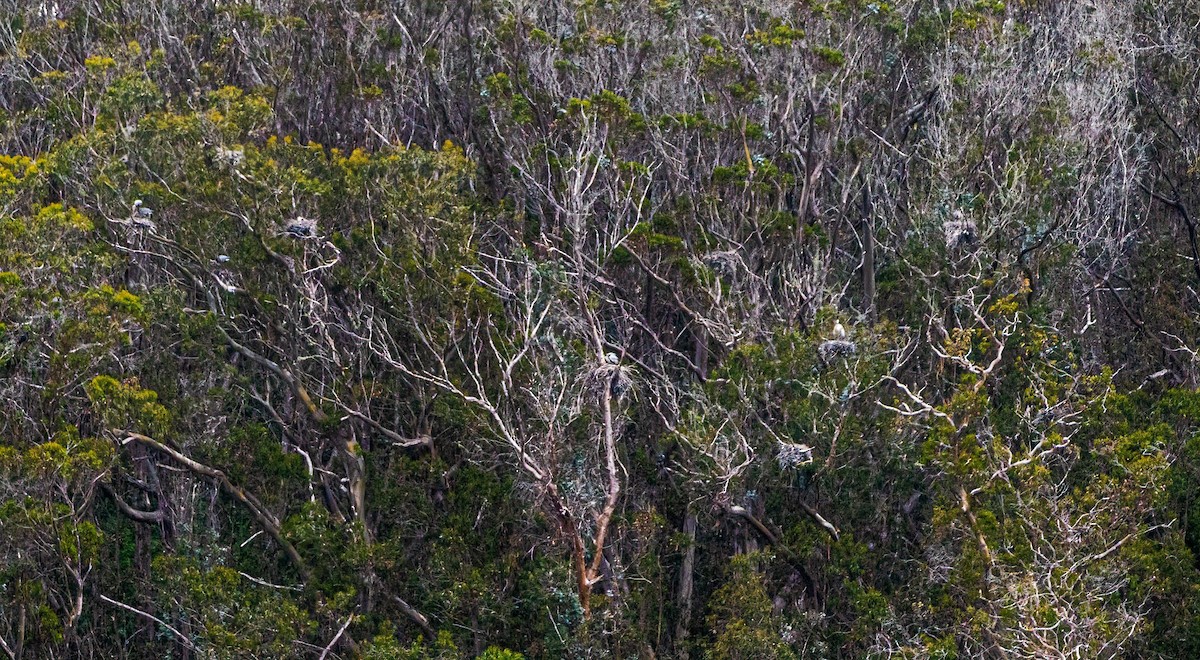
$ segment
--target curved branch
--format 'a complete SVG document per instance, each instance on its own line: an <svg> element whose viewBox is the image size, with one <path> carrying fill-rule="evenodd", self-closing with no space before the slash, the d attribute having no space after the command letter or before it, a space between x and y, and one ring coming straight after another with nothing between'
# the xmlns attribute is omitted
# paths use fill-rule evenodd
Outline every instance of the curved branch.
<svg viewBox="0 0 1200 660"><path fill-rule="evenodd" d="M802 501L799 502L801 507L815 522L829 533L832 538L836 541L840 540L840 534L838 529L813 508Z"/></svg>
<svg viewBox="0 0 1200 660"><path fill-rule="evenodd" d="M165 518L165 513L162 508L160 500L157 510L151 511L145 511L134 508L123 500L123 498L119 495L106 483L101 482L98 486L112 498L122 513L127 517L139 523L155 523L162 522Z"/></svg>
<svg viewBox="0 0 1200 660"><path fill-rule="evenodd" d="M796 569L804 583L807 590L816 597L817 593L815 581L808 572L801 558L790 548L785 544L760 520L744 507L737 505L725 505L728 513L739 516L751 524L759 534L781 553L792 567Z"/></svg>
<svg viewBox="0 0 1200 660"><path fill-rule="evenodd" d="M312 574L293 545L283 537L279 522L266 509L257 498L234 484L223 471L200 463L178 451L142 434L127 432L123 443L135 441L151 447L164 453L196 474L208 477L218 482L224 491L244 505L264 529L283 549L305 583L310 581Z"/></svg>
<svg viewBox="0 0 1200 660"><path fill-rule="evenodd" d="M415 447L417 446L426 447L432 450L433 446L433 440L431 436L423 434L413 438L405 437L385 427L378 422L361 412L342 405L342 408L351 416L362 421L376 431L380 433L390 440L396 445L402 447Z"/></svg>

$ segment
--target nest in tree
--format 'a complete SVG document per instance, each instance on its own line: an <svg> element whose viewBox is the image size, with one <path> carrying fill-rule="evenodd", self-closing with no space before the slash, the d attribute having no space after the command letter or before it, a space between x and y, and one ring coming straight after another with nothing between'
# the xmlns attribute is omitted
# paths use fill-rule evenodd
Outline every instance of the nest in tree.
<svg viewBox="0 0 1200 660"><path fill-rule="evenodd" d="M230 168L235 168L239 166L244 162L245 156L244 150L239 148L231 149L227 149L220 146L216 147L215 160L218 165Z"/></svg>
<svg viewBox="0 0 1200 660"><path fill-rule="evenodd" d="M598 399L606 392L615 399L622 400L633 388L632 369L626 366L606 362L596 365L585 377L585 390L593 397Z"/></svg>
<svg viewBox="0 0 1200 660"><path fill-rule="evenodd" d="M702 257L702 262L717 275L721 277L728 278L734 276L737 272L740 260L736 252L732 250L726 251L718 251L707 254Z"/></svg>
<svg viewBox="0 0 1200 660"><path fill-rule="evenodd" d="M302 216L297 216L284 223L281 233L297 238L313 238L317 236L317 220L310 218L306 218Z"/></svg>
<svg viewBox="0 0 1200 660"><path fill-rule="evenodd" d="M947 248L952 250L972 246L977 240L978 236L976 224L971 220L966 218L959 212L943 224L943 229Z"/></svg>
<svg viewBox="0 0 1200 660"><path fill-rule="evenodd" d="M853 341L834 339L823 341L818 348L818 352L823 361L828 362L832 359L838 357L849 357L857 354L857 346Z"/></svg>
<svg viewBox="0 0 1200 660"><path fill-rule="evenodd" d="M812 463L813 459L812 448L806 444L800 443L792 443L780 441L777 457L777 461L780 467L784 469L792 469Z"/></svg>

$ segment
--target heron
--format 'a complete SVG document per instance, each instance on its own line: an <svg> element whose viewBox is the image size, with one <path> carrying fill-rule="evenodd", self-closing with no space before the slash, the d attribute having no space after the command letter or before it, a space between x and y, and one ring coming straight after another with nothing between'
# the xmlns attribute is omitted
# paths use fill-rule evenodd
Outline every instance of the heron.
<svg viewBox="0 0 1200 660"><path fill-rule="evenodd" d="M156 231L156 224L149 219L153 214L153 210L144 206L142 199L135 199L132 204L132 212L129 219L124 222L124 224L132 224L136 226L146 228L152 231Z"/></svg>
<svg viewBox="0 0 1200 660"><path fill-rule="evenodd" d="M832 335L835 340L844 341L847 339L847 332L845 328L840 321L836 321L834 326Z"/></svg>

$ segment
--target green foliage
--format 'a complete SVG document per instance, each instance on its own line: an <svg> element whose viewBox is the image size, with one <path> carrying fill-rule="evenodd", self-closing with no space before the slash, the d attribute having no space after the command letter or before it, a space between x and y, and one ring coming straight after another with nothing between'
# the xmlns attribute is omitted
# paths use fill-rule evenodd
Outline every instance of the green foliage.
<svg viewBox="0 0 1200 660"><path fill-rule="evenodd" d="M280 657L293 655L293 641L304 637L315 624L292 600L278 590L249 582L235 570L223 566L203 567L191 560L179 556L161 555L155 559L154 570L162 584L163 593L172 595L170 600L162 604L164 611L191 623L194 637L193 642L215 657L230 658L271 656Z"/></svg>
<svg viewBox="0 0 1200 660"><path fill-rule="evenodd" d="M782 636L782 623L774 615L759 564L770 559L752 554L735 556L729 565L725 584L715 591L710 600L708 622L713 642L705 649L705 657L714 659L783 658L796 657Z"/></svg>
<svg viewBox="0 0 1200 660"><path fill-rule="evenodd" d="M982 657L1001 647L1036 656L1200 657L1200 417L1195 216L1200 136L1189 110L1198 96L1195 3L804 0L800 3L573 0L521 3L278 4L237 2L172 11L141 0L45 7L8 1L0 37L0 557L0 642L23 657L307 657L323 653L373 658L746 657Z"/></svg>
<svg viewBox="0 0 1200 660"><path fill-rule="evenodd" d="M119 381L109 376L96 376L87 385L85 389L92 404L109 426L119 429L131 430L144 430L148 433L155 434L165 430L170 420L169 412L158 401L158 395L154 391L142 389L135 380L124 382Z"/></svg>

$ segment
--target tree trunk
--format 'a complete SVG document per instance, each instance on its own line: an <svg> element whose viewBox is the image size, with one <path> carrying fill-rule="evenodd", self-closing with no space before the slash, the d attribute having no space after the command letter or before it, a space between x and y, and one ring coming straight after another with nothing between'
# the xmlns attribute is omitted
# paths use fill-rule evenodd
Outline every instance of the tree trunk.
<svg viewBox="0 0 1200 660"><path fill-rule="evenodd" d="M869 183L864 180L862 196L863 232L863 257L862 274L863 296L863 310L869 323L874 325L875 317L875 297L876 289L875 266L875 234L873 206L871 198Z"/></svg>
<svg viewBox="0 0 1200 660"><path fill-rule="evenodd" d="M689 510L685 516L683 531L688 543L680 569L677 597L680 605L680 610L675 629L675 644L677 652L680 658L687 658L687 651L681 647L688 636L692 611L692 598L694 583L694 569L695 565L697 518L695 513Z"/></svg>

